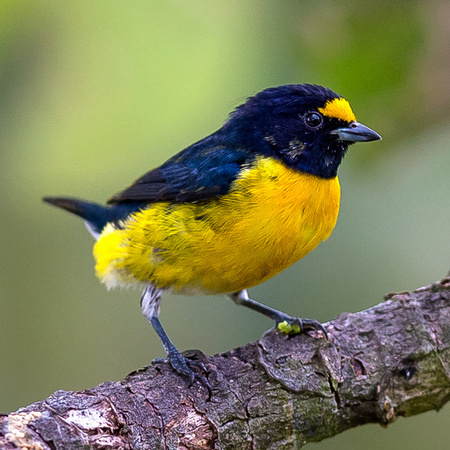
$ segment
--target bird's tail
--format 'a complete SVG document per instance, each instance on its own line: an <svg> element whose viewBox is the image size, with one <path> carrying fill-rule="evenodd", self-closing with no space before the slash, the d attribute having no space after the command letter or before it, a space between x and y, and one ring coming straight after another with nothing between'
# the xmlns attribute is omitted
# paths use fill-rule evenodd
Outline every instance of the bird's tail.
<svg viewBox="0 0 450 450"><path fill-rule="evenodd" d="M82 218L89 232L97 239L101 233L106 224L111 222L116 223L127 219L130 215L139 211L146 207L148 203L138 202L129 202L114 204L107 206L92 202L69 197L44 197L43 201L52 205L66 210Z"/></svg>
<svg viewBox="0 0 450 450"><path fill-rule="evenodd" d="M84 220L89 231L96 239L98 237L104 227L109 221L114 220L113 214L113 208L101 205L96 203L69 197L44 197L43 201L57 207L68 211L80 217Z"/></svg>

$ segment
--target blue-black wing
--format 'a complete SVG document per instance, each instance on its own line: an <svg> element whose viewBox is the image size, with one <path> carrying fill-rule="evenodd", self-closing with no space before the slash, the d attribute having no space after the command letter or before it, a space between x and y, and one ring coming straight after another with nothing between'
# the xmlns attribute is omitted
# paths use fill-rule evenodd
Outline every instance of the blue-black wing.
<svg viewBox="0 0 450 450"><path fill-rule="evenodd" d="M180 203L187 203L205 200L212 197L225 194L229 189L231 184L236 178L243 167L254 159L254 155L243 149L234 149L212 142L208 138L187 148L170 159L161 166L147 173L137 180L129 187L110 198L108 202L113 204L135 202L151 203L161 201L168 201Z"/></svg>

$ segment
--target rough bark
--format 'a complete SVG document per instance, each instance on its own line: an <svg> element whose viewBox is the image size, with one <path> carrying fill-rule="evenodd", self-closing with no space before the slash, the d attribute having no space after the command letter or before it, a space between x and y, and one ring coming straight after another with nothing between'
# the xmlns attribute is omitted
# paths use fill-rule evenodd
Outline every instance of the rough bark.
<svg viewBox="0 0 450 450"><path fill-rule="evenodd" d="M167 363L160 362L132 373L120 382L105 382L94 388L78 392L57 391L48 398L7 415L0 416L0 448L67 449L94 448L147 449L286 449L299 448L307 442L321 440L358 425L371 422L388 424L400 416L410 416L429 410L441 408L450 398L450 277L432 285L409 292L386 295L386 301L367 310L354 314L343 314L326 325L330 337L328 341L320 337L306 334L289 337L273 331L268 332L258 341L219 355L207 356L197 351L190 351L191 357L205 364L213 391L210 400L205 388L196 383L190 389L185 380L173 372Z"/></svg>

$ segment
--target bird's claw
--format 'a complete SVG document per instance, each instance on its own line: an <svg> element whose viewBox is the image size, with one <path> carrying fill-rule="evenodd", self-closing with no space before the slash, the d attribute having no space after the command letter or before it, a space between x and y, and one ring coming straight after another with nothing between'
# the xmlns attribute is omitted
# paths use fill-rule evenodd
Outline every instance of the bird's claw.
<svg viewBox="0 0 450 450"><path fill-rule="evenodd" d="M189 379L189 387L191 387L196 379L201 385L207 388L208 392L208 401L211 397L212 393L212 388L208 381L206 377L192 370L192 367L199 368L203 373L207 373L205 365L202 362L188 359L178 352L174 352L169 355L169 361L173 369L178 373Z"/></svg>
<svg viewBox="0 0 450 450"><path fill-rule="evenodd" d="M276 322L276 328L284 334L293 335L302 333L306 331L321 331L324 335L327 340L328 338L328 334L325 328L321 323L316 320L312 319L303 319L295 317L285 316L280 318L280 320Z"/></svg>

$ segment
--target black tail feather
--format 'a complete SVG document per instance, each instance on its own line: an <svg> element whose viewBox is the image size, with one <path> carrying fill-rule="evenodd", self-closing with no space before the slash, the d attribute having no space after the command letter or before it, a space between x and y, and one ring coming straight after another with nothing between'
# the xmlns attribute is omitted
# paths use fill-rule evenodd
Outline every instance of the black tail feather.
<svg viewBox="0 0 450 450"><path fill-rule="evenodd" d="M111 210L110 208L96 203L69 197L44 197L43 201L52 205L70 212L84 219L96 233L100 233L106 224L111 218Z"/></svg>
<svg viewBox="0 0 450 450"><path fill-rule="evenodd" d="M97 203L92 202L69 197L44 197L43 201L52 205L70 212L84 219L95 233L100 233L108 222L116 222L124 219L132 213L140 210L146 204L133 202L108 206L101 205Z"/></svg>
<svg viewBox="0 0 450 450"><path fill-rule="evenodd" d="M92 202L89 202L69 197L44 197L43 201L52 205L66 210L86 220L88 220L92 214L92 210L98 209L97 210L105 209L107 208Z"/></svg>

